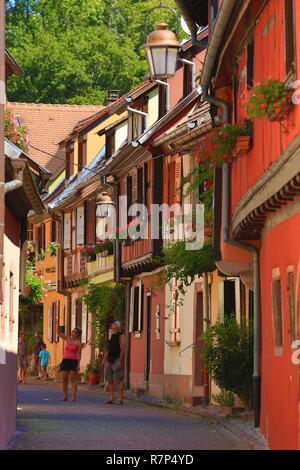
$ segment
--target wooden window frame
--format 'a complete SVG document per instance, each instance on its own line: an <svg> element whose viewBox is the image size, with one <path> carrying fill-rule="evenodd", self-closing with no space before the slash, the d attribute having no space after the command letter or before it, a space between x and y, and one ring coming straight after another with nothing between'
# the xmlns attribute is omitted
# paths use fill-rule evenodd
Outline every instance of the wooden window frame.
<svg viewBox="0 0 300 470"><path fill-rule="evenodd" d="M187 97L192 91L192 68L191 64L183 63L183 98Z"/></svg>
<svg viewBox="0 0 300 470"><path fill-rule="evenodd" d="M271 289L272 295L272 317L273 329L274 351L274 356L282 356L283 352L284 337L283 326L283 315L282 292L282 284L281 279L280 272L278 268L273 270L272 275Z"/></svg>
<svg viewBox="0 0 300 470"><path fill-rule="evenodd" d="M254 56L255 48L254 39L253 39L248 43L247 48L247 87L249 88L253 88L254 84Z"/></svg>
<svg viewBox="0 0 300 470"><path fill-rule="evenodd" d="M294 267L290 265L287 269L287 285L288 299L289 321L289 331L291 345L295 340L296 338L296 319L295 314L296 316L295 301L295 286Z"/></svg>
<svg viewBox="0 0 300 470"><path fill-rule="evenodd" d="M295 13L295 0L285 0L284 5L285 16L284 20L285 30L285 64L286 82L289 83L296 79L296 28ZM292 25L289 23L292 22Z"/></svg>

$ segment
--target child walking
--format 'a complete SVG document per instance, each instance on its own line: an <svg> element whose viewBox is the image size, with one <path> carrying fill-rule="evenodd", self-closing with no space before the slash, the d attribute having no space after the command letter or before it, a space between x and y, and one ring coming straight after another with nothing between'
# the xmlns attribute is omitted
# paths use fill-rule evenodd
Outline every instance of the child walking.
<svg viewBox="0 0 300 470"><path fill-rule="evenodd" d="M42 377L44 378L44 382L46 382L46 379L48 375L47 372L47 367L50 362L51 358L50 359L50 354L47 350L47 347L45 343L42 344L42 349L39 353L41 364Z"/></svg>

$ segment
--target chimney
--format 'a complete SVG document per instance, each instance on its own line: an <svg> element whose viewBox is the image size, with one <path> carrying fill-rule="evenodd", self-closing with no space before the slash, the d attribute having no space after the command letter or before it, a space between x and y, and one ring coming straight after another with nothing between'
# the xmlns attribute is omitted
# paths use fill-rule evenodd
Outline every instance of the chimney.
<svg viewBox="0 0 300 470"><path fill-rule="evenodd" d="M118 100L119 98L120 90L109 90L108 97L106 100L105 104L106 106Z"/></svg>

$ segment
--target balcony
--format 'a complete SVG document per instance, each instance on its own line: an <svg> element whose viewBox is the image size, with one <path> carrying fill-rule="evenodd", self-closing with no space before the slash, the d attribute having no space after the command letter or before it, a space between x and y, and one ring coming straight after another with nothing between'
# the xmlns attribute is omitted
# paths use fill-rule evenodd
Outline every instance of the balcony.
<svg viewBox="0 0 300 470"><path fill-rule="evenodd" d="M89 278L97 276L111 271L113 272L114 264L114 256L112 255L106 255L102 253L95 254L96 258L94 261L88 261L87 264L87 274Z"/></svg>

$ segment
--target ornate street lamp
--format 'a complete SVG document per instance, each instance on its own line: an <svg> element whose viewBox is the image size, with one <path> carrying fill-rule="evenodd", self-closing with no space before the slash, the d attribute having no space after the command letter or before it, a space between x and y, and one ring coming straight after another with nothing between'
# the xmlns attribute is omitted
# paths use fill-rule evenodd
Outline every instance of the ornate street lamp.
<svg viewBox="0 0 300 470"><path fill-rule="evenodd" d="M165 23L160 23L156 25L156 30L148 35L147 41L144 47L149 65L150 73L152 80L163 80L174 76L176 71L177 64L180 45L175 34L166 28L169 26Z"/></svg>
<svg viewBox="0 0 300 470"><path fill-rule="evenodd" d="M102 191L104 192L99 193L96 198L96 217L99 218L107 218L112 216L113 210L115 204L112 200L111 196L106 191Z"/></svg>
<svg viewBox="0 0 300 470"><path fill-rule="evenodd" d="M168 25L164 22L156 24L156 30L150 33L147 38L146 43L144 46L149 66L151 78L153 80L163 80L171 77L175 75L178 58L179 50L181 47L175 34L171 31L167 29ZM172 12L172 13L177 19L177 30L178 32L179 19L176 10L164 5L162 1L158 6L153 8L148 11L145 20L145 38L148 33L147 29L149 13L156 9L166 9Z"/></svg>

